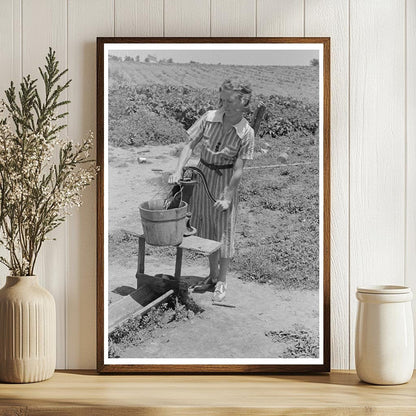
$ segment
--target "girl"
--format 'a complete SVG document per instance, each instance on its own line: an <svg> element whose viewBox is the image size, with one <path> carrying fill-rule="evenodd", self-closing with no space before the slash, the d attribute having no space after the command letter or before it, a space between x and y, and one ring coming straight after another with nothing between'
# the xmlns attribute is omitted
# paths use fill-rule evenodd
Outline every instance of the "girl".
<svg viewBox="0 0 416 416"><path fill-rule="evenodd" d="M234 254L234 239L238 200L237 190L241 179L246 160L253 159L254 145L254 131L242 114L247 111L251 96L251 87L246 83L242 83L230 80L226 80L220 88L220 109L206 112L195 124L188 129L189 140L183 149L179 158L176 170L169 178L169 184L177 183L181 179L182 171L198 143L202 143L201 155L198 167L204 174L211 192L217 199L214 205L209 199L201 183L195 186L190 204L190 211L192 212L191 223L197 230L197 235L201 237L222 242L221 250L211 254L209 258L210 274L204 281L205 285L215 285L213 301L219 302L224 299L226 292L226 277L231 259Z"/></svg>

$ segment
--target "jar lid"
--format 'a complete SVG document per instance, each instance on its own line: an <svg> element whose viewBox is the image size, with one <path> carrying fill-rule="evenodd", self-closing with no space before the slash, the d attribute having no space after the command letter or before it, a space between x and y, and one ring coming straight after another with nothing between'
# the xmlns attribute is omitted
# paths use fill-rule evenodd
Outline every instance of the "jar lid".
<svg viewBox="0 0 416 416"><path fill-rule="evenodd" d="M411 289L410 288L405 286L391 285L374 285L372 286L362 287L358 287L357 290L358 293L362 293L383 294L402 294L411 293Z"/></svg>

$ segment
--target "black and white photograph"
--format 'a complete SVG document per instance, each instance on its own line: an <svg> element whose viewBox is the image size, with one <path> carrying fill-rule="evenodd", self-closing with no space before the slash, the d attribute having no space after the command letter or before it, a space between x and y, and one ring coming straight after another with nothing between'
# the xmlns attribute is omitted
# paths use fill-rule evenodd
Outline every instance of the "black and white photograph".
<svg viewBox="0 0 416 416"><path fill-rule="evenodd" d="M322 366L325 362L324 298L329 301L329 293L324 293L324 163L324 127L324 85L323 44L318 42L187 43L143 42L104 42L101 69L103 94L102 195L103 214L101 218L103 307L102 314L103 364L108 366L195 365L250 366Z"/></svg>

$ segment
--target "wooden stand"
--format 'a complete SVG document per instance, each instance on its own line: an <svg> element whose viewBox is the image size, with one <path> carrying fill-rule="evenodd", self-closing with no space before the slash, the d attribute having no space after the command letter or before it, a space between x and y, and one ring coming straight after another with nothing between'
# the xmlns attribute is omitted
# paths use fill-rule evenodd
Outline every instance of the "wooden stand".
<svg viewBox="0 0 416 416"><path fill-rule="evenodd" d="M145 274L145 239L143 235L139 235L138 269L136 274L137 284L137 288L145 284L151 287L153 290L163 292L172 289L177 291L183 289L183 290L187 289L187 284L180 281L181 275L183 250L187 250L199 253L203 255L207 256L215 252L221 247L221 243L216 241L201 238L194 236L186 237L180 245L176 246L176 255L175 270L173 278L166 275L158 275L152 276Z"/></svg>
<svg viewBox="0 0 416 416"><path fill-rule="evenodd" d="M130 318L142 315L153 307L159 305L171 295L180 291L187 294L188 286L186 283L181 281L182 262L183 250L189 250L207 256L220 249L222 243L194 236L185 237L182 243L176 247L176 252L175 271L173 276L161 274L149 275L145 273L145 250L146 244L144 236L133 232L125 231L127 233L138 238L138 265L136 274L137 284L137 289L113 304L109 306L109 333Z"/></svg>

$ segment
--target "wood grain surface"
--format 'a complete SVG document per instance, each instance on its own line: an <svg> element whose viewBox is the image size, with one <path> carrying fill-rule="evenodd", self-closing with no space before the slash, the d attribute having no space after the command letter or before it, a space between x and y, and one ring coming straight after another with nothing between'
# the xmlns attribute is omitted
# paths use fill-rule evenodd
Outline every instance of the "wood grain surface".
<svg viewBox="0 0 416 416"><path fill-rule="evenodd" d="M10 85L12 80L15 84L21 81L22 74L22 63L21 59L22 47L21 19L22 15L21 4L21 0L1 0L0 27L0 100L4 100L6 96L4 92ZM0 263L0 288L5 284L8 273L7 267ZM8 256L5 248L0 246L0 256Z"/></svg>
<svg viewBox="0 0 416 416"><path fill-rule="evenodd" d="M361 383L354 372L334 372L329 375L297 376L163 376L100 376L92 372L82 371L56 372L53 378L41 383L21 385L0 384L0 415L133 415L174 415L178 416L191 415L335 415L339 416L368 414L392 416L399 415L412 415L416 414L415 377L407 384L396 386L378 386Z"/></svg>
<svg viewBox="0 0 416 416"><path fill-rule="evenodd" d="M406 223L405 231L406 245L405 285L412 287L414 293L416 289L416 217L416 116L416 79L415 75L416 71L416 1L408 1L406 4L406 52L406 106L406 135L405 139L406 143ZM413 298L413 310L414 320L416 323L416 297Z"/></svg>
<svg viewBox="0 0 416 416"><path fill-rule="evenodd" d="M115 0L115 16L115 36L163 36L164 27L163 26L163 0Z"/></svg>
<svg viewBox="0 0 416 416"><path fill-rule="evenodd" d="M285 0L257 0L257 36L305 36L304 29L304 0L292 0L289 2Z"/></svg>
<svg viewBox="0 0 416 416"><path fill-rule="evenodd" d="M36 3L28 0L22 0L22 7L22 46L22 68L23 76L30 74L32 78L39 78L38 85L41 96L45 93L37 67L43 68L46 62L45 58L48 52L49 47L56 51L56 56L60 64L61 71L67 67L67 60L66 51L67 39L66 0L42 0ZM48 237L57 241L46 240L40 251L34 273L39 277L40 284L48 289L54 297L57 311L57 345L65 346L66 334L66 287L67 275L66 260L67 256L66 245L68 234L67 224L55 229ZM57 353L57 367L65 367L66 353L65 348L58 348ZM61 137L67 137L68 129L61 131ZM67 99L67 90L60 98ZM55 163L59 160L58 155L54 155ZM62 82L66 82L67 76L63 76ZM67 105L60 110L67 111ZM54 273L47 273L51 269Z"/></svg>
<svg viewBox="0 0 416 416"><path fill-rule="evenodd" d="M333 368L349 368L348 358L349 354L349 299L347 295L349 291L349 175L349 107L348 103L349 81L349 50L344 46L348 44L348 0L311 0L306 3L305 15L308 16L305 27L305 36L321 36L326 35L331 37L331 138L331 202L331 345L331 362Z"/></svg>
<svg viewBox="0 0 416 416"><path fill-rule="evenodd" d="M357 287L374 284L404 284L405 248L405 118L405 48L396 45L404 45L405 39L404 23L405 12L404 1L385 0L374 7L375 2L363 2L359 0L350 0L350 23L351 27L350 50L350 254L350 365L352 369L355 364L354 352L357 303L355 295ZM379 26L383 21L383 31Z"/></svg>
<svg viewBox="0 0 416 416"><path fill-rule="evenodd" d="M82 208L74 211L74 215L68 219L68 248L67 265L68 271L67 292L66 355L66 368L93 368L96 356L95 345L95 328L96 306L95 300L96 286L96 247L95 243L96 211L96 182L84 191ZM69 136L77 143L91 131L95 132L96 114L96 35L114 36L114 0L91 0L87 1L73 0L68 0L68 56L69 76L73 79L69 93L70 102L68 122Z"/></svg>
<svg viewBox="0 0 416 416"><path fill-rule="evenodd" d="M211 36L216 37L223 37L227 36L234 37L242 36L243 37L256 36L256 0L211 0Z"/></svg>
<svg viewBox="0 0 416 416"><path fill-rule="evenodd" d="M211 31L210 22L210 0L199 0L197 4L194 0L170 0L164 2L164 36L170 37L177 36L189 37L206 36L210 36Z"/></svg>

